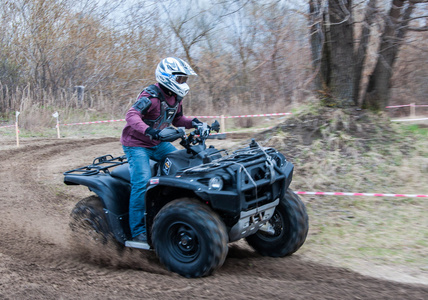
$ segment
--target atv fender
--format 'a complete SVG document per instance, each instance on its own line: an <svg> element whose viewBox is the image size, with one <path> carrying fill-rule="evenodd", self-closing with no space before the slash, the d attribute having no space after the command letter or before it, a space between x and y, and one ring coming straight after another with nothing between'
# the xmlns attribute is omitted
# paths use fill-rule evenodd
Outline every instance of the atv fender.
<svg viewBox="0 0 428 300"><path fill-rule="evenodd" d="M128 215L129 197L131 188L129 182L103 174L99 174L91 176L66 175L63 182L68 185L79 185L86 186L100 198L103 204L105 214L109 221L110 230L118 241L124 243L128 236L130 235L128 222L129 218Z"/></svg>
<svg viewBox="0 0 428 300"><path fill-rule="evenodd" d="M106 209L114 213L119 215L127 212L128 210L130 190L131 190L130 184L120 179L111 177L112 176L101 174L91 176L66 175L63 182L68 185L80 185L87 186L91 191L95 193L101 198Z"/></svg>

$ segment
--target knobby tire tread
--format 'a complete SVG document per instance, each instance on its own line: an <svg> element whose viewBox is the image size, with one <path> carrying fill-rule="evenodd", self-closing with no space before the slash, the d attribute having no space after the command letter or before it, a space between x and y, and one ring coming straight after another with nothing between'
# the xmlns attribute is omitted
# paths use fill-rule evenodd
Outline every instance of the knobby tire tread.
<svg viewBox="0 0 428 300"><path fill-rule="evenodd" d="M220 267L224 262L227 255L228 246L227 245L228 238L225 226L218 216L212 211L197 200L189 199L179 199L167 204L158 214L155 218L152 235L153 239L153 244L161 262L170 270L186 277L190 277L194 278L207 276ZM162 224L158 224L159 220L165 219L169 218L172 213L178 215L185 215L190 219L194 221L196 226L201 226L210 238L211 245L209 247L208 255L203 262L198 268L187 273L179 269L177 265L170 265L163 256L163 252L162 245L159 244L159 237L161 236Z"/></svg>

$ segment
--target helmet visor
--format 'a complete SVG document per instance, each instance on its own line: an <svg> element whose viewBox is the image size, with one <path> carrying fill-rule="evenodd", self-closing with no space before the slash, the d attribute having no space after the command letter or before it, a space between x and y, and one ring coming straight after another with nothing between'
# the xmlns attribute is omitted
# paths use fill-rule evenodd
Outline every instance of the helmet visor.
<svg viewBox="0 0 428 300"><path fill-rule="evenodd" d="M186 83L188 79L188 76L182 75L176 75L176 82L180 84Z"/></svg>

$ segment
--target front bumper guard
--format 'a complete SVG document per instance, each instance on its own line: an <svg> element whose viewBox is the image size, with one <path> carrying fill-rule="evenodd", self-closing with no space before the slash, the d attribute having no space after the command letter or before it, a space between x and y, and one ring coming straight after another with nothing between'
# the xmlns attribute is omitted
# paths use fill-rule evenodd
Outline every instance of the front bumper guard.
<svg viewBox="0 0 428 300"><path fill-rule="evenodd" d="M246 237L255 233L264 225L268 222L273 215L276 207L279 203L279 199L276 199L274 202L263 205L263 206L246 211L241 212L239 221L232 227L229 233L229 242L233 242Z"/></svg>

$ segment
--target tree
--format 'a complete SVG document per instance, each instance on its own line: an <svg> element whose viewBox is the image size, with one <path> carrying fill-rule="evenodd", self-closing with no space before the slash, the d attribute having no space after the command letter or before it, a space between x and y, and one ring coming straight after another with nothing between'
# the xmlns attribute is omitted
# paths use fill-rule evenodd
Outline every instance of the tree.
<svg viewBox="0 0 428 300"><path fill-rule="evenodd" d="M354 35L352 9L352 0L330 0L326 3L320 0L311 0L309 4L310 18L312 54L314 66L318 71L316 82L316 89L332 96L328 100L328 105L340 106L341 107L356 104L353 97L354 87L354 73L349 71L353 68L354 52L354 46L353 41Z"/></svg>
<svg viewBox="0 0 428 300"><path fill-rule="evenodd" d="M401 46L408 30L427 30L426 26L417 28L409 27L409 22L415 19L411 17L417 3L427 3L427 0L392 0L389 13L385 15L384 24L380 24L382 30L376 65L369 77L367 87L361 94L361 83L364 76L363 72L368 69L365 64L371 31L371 26L374 22L378 9L376 0L369 0L365 2L365 12L359 42L356 38L354 16L355 7L351 0L330 0L326 2L319 0L309 0L311 39L313 65L317 73L315 82L316 88L329 98L328 104L344 107L358 104L358 99L362 97L362 107L380 110L387 106L390 96L390 90L394 64Z"/></svg>
<svg viewBox="0 0 428 300"><path fill-rule="evenodd" d="M393 73L394 64L397 58L400 47L403 43L403 40L409 28L410 17L415 7L416 2L425 2L423 1L417 1L393 0L389 13L385 21L385 27L381 39L380 48L378 53L379 57L375 68L373 72L369 77L369 81L363 102L363 107L377 110L381 110L389 104L390 94L391 80ZM423 30L421 27L415 30Z"/></svg>

